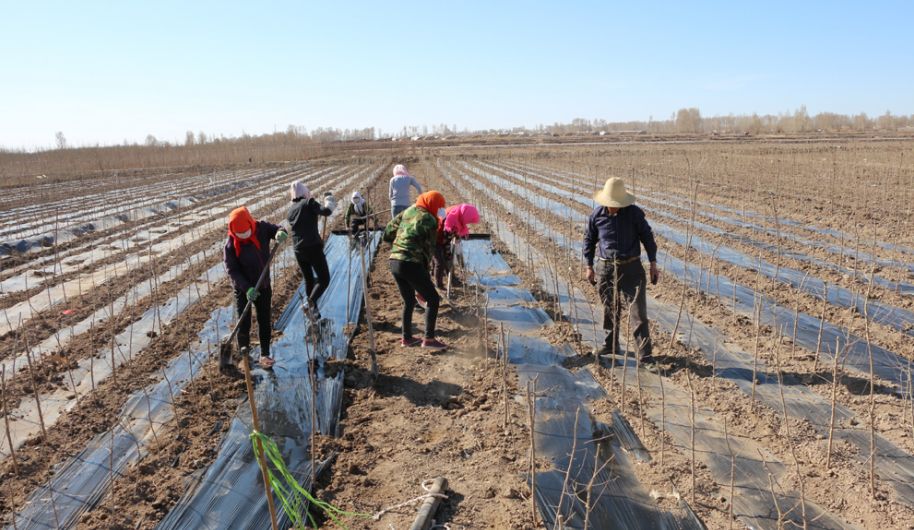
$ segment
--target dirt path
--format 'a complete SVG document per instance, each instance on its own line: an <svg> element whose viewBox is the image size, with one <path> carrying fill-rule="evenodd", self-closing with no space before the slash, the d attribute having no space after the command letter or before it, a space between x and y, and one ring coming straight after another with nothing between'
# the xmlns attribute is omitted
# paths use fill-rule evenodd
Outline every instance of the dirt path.
<svg viewBox="0 0 914 530"><path fill-rule="evenodd" d="M400 310L402 302L388 267L389 244L382 244L372 270L368 299L373 314L381 376L372 386L368 369L368 341L364 320L351 346L350 361L346 363L346 390L341 438L327 442L341 452L318 494L336 505L372 514L424 494L422 482L444 475L449 481L448 499L439 508L437 522L450 524L452 528L531 528L528 488L524 479L528 436L522 404L514 401L516 378L512 371L507 379L508 421L505 427L503 379L480 348L479 326L472 292L463 292L450 304L444 303L438 319L439 337L451 347L444 353L430 353L420 348L400 347ZM354 528L405 528L414 520L419 502L413 502L384 514L378 521L352 519L347 524ZM410 168L428 189L439 188L453 204L459 200L455 189L440 181L424 164ZM386 203L386 185L373 188L370 200L376 205ZM416 313L413 327L422 330L423 315Z"/></svg>

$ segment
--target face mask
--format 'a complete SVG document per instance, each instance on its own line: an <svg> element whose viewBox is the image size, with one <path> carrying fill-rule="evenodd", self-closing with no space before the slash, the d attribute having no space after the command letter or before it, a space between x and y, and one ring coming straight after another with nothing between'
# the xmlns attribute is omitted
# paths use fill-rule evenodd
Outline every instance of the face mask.
<svg viewBox="0 0 914 530"><path fill-rule="evenodd" d="M440 218L444 218L446 215L446 209L444 208L440 208L437 213L437 216Z"/></svg>
<svg viewBox="0 0 914 530"><path fill-rule="evenodd" d="M249 228L247 231L235 233L236 237L243 240L246 239L250 238L252 232Z"/></svg>

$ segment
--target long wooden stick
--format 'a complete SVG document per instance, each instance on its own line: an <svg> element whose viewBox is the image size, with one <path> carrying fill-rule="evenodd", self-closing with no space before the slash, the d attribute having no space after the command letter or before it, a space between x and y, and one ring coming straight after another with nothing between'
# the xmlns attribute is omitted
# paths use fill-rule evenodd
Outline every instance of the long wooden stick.
<svg viewBox="0 0 914 530"><path fill-rule="evenodd" d="M836 401L838 378L839 359L841 355L839 340L836 336L836 342L833 360L832 377L831 408L828 435L827 451L825 465L827 471L830 467L833 442L833 437L835 421Z"/></svg>
<svg viewBox="0 0 914 530"><path fill-rule="evenodd" d="M508 416L508 403L507 380L507 370L506 368L508 360L508 342L507 335L504 329L504 324L503 321L500 325L502 352L502 363L501 367L502 373L502 394L504 407L503 424L503 429L507 434Z"/></svg>
<svg viewBox="0 0 914 530"><path fill-rule="evenodd" d="M536 406L535 402L536 396L536 376L527 384L527 395L530 431L530 466L531 502L531 514L534 527L537 523L536 504L536 455L535 432L535 422Z"/></svg>
<svg viewBox="0 0 914 530"><path fill-rule="evenodd" d="M376 345L369 302L367 277L368 273L368 267L365 256L365 248L361 245L359 245L360 258L362 270L361 277L363 292L363 299L365 307L365 317L367 326L369 343L369 353L371 364L371 373L373 377L377 377L379 372L376 354Z"/></svg>
<svg viewBox="0 0 914 530"><path fill-rule="evenodd" d="M279 530L275 507L268 475L267 466L264 456L264 452L262 443L258 437L255 442L258 462L260 466L265 489L265 494L271 519L272 530ZM253 383L250 373L250 359L248 355L244 355L242 359L242 363L250 408L252 413L252 427L254 431L259 431L259 422L255 400Z"/></svg>
<svg viewBox="0 0 914 530"><path fill-rule="evenodd" d="M47 434L41 406L39 394L36 379L33 368L29 343L26 336L25 341L26 353L29 373L31 380L31 384L36 403L36 408L38 413L43 442L47 442Z"/></svg>
<svg viewBox="0 0 914 530"><path fill-rule="evenodd" d="M9 423L9 413L7 409L6 398L5 375L5 365L0 368L0 404L3 410L6 436L9 447L13 470L17 477L19 476L19 471L15 451L11 437Z"/></svg>

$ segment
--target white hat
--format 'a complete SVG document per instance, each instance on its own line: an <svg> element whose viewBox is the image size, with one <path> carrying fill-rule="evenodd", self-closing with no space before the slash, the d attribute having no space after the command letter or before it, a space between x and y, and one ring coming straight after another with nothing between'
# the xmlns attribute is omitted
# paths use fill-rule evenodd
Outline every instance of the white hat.
<svg viewBox="0 0 914 530"><path fill-rule="evenodd" d="M308 188L303 182L299 181L294 181L290 186L290 195L292 200L299 199L298 198L308 200L311 196L310 192Z"/></svg>

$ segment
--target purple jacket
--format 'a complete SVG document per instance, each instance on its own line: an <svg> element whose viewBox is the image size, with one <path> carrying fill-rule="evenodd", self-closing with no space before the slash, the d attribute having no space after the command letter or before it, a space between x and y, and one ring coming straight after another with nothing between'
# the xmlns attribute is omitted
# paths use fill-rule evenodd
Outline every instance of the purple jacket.
<svg viewBox="0 0 914 530"><path fill-rule="evenodd" d="M636 205L629 206L619 209L616 215L609 215L607 208L600 206L596 207L589 217L585 230L583 249L584 256L588 265L592 267L595 257L607 259L622 259L640 256L642 243L651 263L656 261L657 247L651 228L646 219L643 211Z"/></svg>
<svg viewBox="0 0 914 530"><path fill-rule="evenodd" d="M224 262L229 275L236 289L243 291L255 286L269 258L271 241L275 236L280 227L271 223L263 221L256 221L256 234L260 243L259 251L252 242L242 243L240 256L236 256L234 245L231 236L228 236L224 249ZM268 269L261 289L270 289L270 274Z"/></svg>

